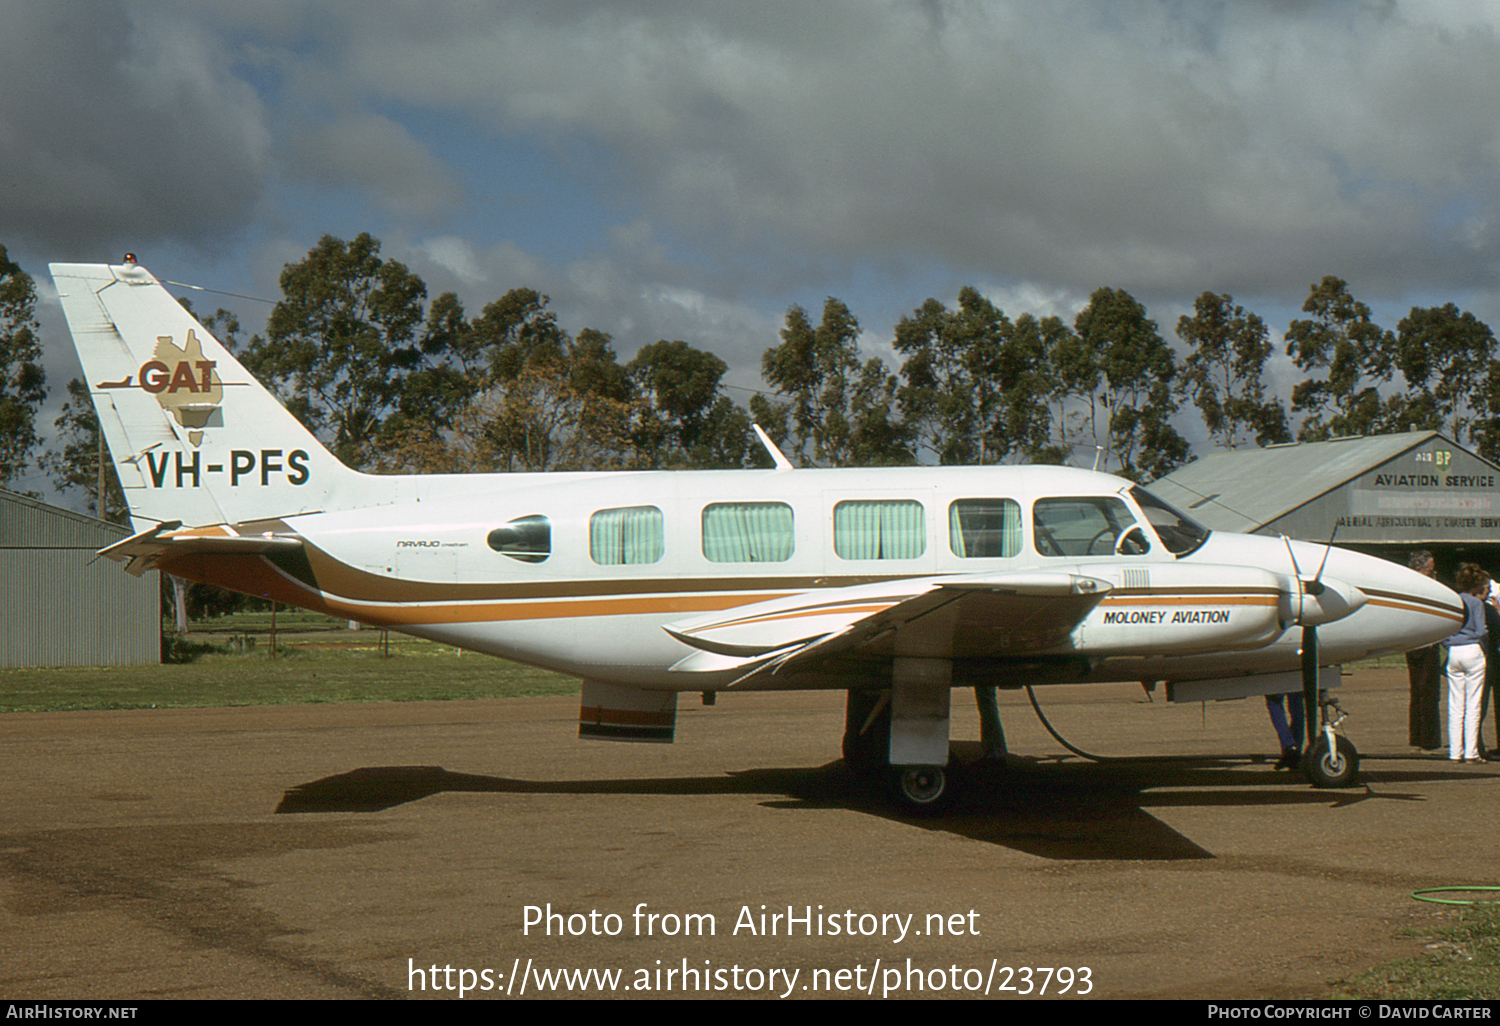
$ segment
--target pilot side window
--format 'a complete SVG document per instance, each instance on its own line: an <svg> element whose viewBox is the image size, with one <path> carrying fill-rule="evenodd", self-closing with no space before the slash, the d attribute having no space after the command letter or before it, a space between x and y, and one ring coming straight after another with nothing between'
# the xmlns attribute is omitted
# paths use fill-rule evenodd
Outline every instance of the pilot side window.
<svg viewBox="0 0 1500 1026"><path fill-rule="evenodd" d="M1194 551L1207 540L1209 530L1138 486L1131 489L1131 493L1164 546L1179 557Z"/></svg>
<svg viewBox="0 0 1500 1026"><path fill-rule="evenodd" d="M487 542L490 548L510 558L523 562L538 563L546 560L550 554L550 521L545 516L531 515L514 519L488 533Z"/></svg>
<svg viewBox="0 0 1500 1026"><path fill-rule="evenodd" d="M713 504L705 508L702 515L702 551L707 560L718 563L781 562L789 560L794 552L794 523L792 507L784 503L735 502Z"/></svg>
<svg viewBox="0 0 1500 1026"><path fill-rule="evenodd" d="M1009 558L1019 554L1022 546L1022 529L1021 510L1018 503L1009 499L962 499L950 504L950 547L953 554L961 558Z"/></svg>
<svg viewBox="0 0 1500 1026"><path fill-rule="evenodd" d="M913 500L854 500L837 503L833 510L835 551L843 560L916 559L925 552L926 540L925 510L921 503Z"/></svg>
<svg viewBox="0 0 1500 1026"><path fill-rule="evenodd" d="M1044 556L1080 557L1084 556L1139 555L1150 549L1144 530L1130 530L1137 522L1123 501L1112 496L1039 499L1034 506L1034 541L1037 551Z"/></svg>
<svg viewBox="0 0 1500 1026"><path fill-rule="evenodd" d="M603 510L594 513L590 519L590 556L597 565L651 564L660 560L664 552L664 524L662 511L654 506L638 506Z"/></svg>

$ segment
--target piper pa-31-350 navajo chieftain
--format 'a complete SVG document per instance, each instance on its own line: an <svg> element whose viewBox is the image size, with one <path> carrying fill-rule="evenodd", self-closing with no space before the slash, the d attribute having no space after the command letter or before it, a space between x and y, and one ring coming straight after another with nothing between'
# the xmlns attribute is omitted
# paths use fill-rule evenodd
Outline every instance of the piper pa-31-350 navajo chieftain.
<svg viewBox="0 0 1500 1026"><path fill-rule="evenodd" d="M1331 786L1352 780L1357 756L1319 699L1344 661L1431 644L1462 623L1462 605L1451 590L1391 562L1321 545L1208 531L1128 480L1061 467L926 467L844 470L794 469L781 457L773 470L390 476L366 476L340 464L141 265L52 265L51 269L138 534L103 551L137 574L153 569L581 677L581 738L671 742L679 692L844 688L850 693L843 754L855 770L884 773L907 807L935 807L951 794L949 715L952 688L1114 681L1166 682L1175 701L1303 691L1309 700L1307 767L1314 783Z"/></svg>

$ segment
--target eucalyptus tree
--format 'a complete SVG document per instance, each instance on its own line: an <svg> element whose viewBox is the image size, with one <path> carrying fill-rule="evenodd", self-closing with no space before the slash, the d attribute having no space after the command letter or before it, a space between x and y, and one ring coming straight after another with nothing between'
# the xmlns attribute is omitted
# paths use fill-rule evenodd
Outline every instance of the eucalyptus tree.
<svg viewBox="0 0 1500 1026"><path fill-rule="evenodd" d="M900 370L902 384L898 390L900 411L916 444L933 453L941 464L989 464L1016 458L1035 459L1049 455L1051 413L1046 398L1054 387L1047 350L1056 318L1042 325L1027 313L1016 323L970 285L960 291L956 310L932 298L897 324L893 347L907 357Z"/></svg>
<svg viewBox="0 0 1500 1026"><path fill-rule="evenodd" d="M263 337L253 338L241 359L305 425L328 440L334 453L348 465L361 468L375 462L382 425L398 409L408 376L423 362L417 335L426 318L426 285L401 262L380 259L380 243L366 233L349 242L325 235L301 262L284 266L280 279L283 298L274 306Z"/></svg>
<svg viewBox="0 0 1500 1026"><path fill-rule="evenodd" d="M1400 422L1392 426L1410 429L1445 430L1453 440L1466 444L1477 442L1492 447L1500 438L1491 439L1490 421L1500 410L1491 408L1489 392L1496 344L1495 336L1485 323L1450 303L1440 307L1414 308L1398 324L1395 339L1395 360L1409 388L1398 407Z"/></svg>
<svg viewBox="0 0 1500 1026"><path fill-rule="evenodd" d="M858 345L859 323L844 303L834 297L827 298L820 323L814 328L806 311L798 305L788 309L779 345L765 351L762 361L762 378L786 398L781 405L763 401L751 407L758 417L764 412L792 443L791 449L804 460L831 466L869 465L912 461L901 426L893 422L895 382L878 359L862 362ZM785 405L784 421L775 406Z"/></svg>
<svg viewBox="0 0 1500 1026"><path fill-rule="evenodd" d="M1195 302L1195 316L1179 318L1176 334L1191 348L1178 377L1182 394L1198 408L1211 439L1221 448L1232 450L1251 439L1260 446L1291 441L1284 406L1273 396L1267 397L1264 379L1265 364L1274 350L1265 321L1234 303L1231 296L1204 291Z"/></svg>
<svg viewBox="0 0 1500 1026"><path fill-rule="evenodd" d="M1073 336L1060 341L1059 369L1063 391L1086 401L1095 428L1100 419L1105 420L1105 434L1094 436L1104 455L1103 466L1131 479L1147 480L1164 475L1186 461L1190 448L1170 421L1178 406L1173 385L1177 372L1176 359L1141 303L1123 289L1099 288L1075 320Z"/></svg>
<svg viewBox="0 0 1500 1026"><path fill-rule="evenodd" d="M38 336L39 325L35 316L36 292L33 280L20 266L11 260L5 247L0 244L0 486L8 485L25 471L39 442L35 418L48 395Z"/></svg>
<svg viewBox="0 0 1500 1026"><path fill-rule="evenodd" d="M1291 410L1308 414L1298 432L1298 440L1315 441L1337 436L1366 434L1380 427L1387 409L1377 385L1390 380L1393 366L1394 338L1372 320L1370 308L1350 295L1347 282L1332 275L1313 285L1301 309L1312 317L1291 322L1286 335L1288 354L1303 373L1325 372L1325 377L1310 377L1293 387Z"/></svg>
<svg viewBox="0 0 1500 1026"><path fill-rule="evenodd" d="M459 417L457 434L474 437L482 446L476 469L531 472L557 470L616 469L628 466L636 409L628 374L618 361L609 334L585 328L574 339L558 328L536 331L524 330L498 344L490 353L490 371L482 387Z"/></svg>
<svg viewBox="0 0 1500 1026"><path fill-rule="evenodd" d="M654 468L689 467L705 469L731 469L743 467L751 444L749 415L723 393L722 378L729 366L715 355L680 341L661 340L643 347L626 367L638 405L638 420L634 430L635 444L645 466Z"/></svg>

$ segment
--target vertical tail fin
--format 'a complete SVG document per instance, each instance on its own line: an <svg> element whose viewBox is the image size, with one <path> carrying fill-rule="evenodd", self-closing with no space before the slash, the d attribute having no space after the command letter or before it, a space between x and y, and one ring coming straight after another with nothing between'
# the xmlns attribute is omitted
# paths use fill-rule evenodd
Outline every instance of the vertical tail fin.
<svg viewBox="0 0 1500 1026"><path fill-rule="evenodd" d="M271 395L147 270L135 264L95 265L51 264L51 268L85 377L137 530L156 522L178 520L189 526L242 522L336 508L362 476L346 468Z"/></svg>

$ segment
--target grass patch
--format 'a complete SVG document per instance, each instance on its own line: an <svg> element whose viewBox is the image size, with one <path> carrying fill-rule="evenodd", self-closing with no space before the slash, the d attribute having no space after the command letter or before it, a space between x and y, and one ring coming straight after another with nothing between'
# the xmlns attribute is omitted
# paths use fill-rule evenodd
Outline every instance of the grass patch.
<svg viewBox="0 0 1500 1026"><path fill-rule="evenodd" d="M1336 982L1333 997L1343 999L1500 999L1500 905L1484 904L1461 908L1451 925L1408 934L1427 940L1427 954L1378 966L1353 978Z"/></svg>
<svg viewBox="0 0 1500 1026"><path fill-rule="evenodd" d="M577 679L393 633L383 642L379 630L348 631L344 622L297 611L277 613L276 653L271 659L268 613L242 614L197 624L187 636L173 637L163 654L172 661L158 665L125 667L0 670L0 712L241 706L348 702L440 700L578 694Z"/></svg>

